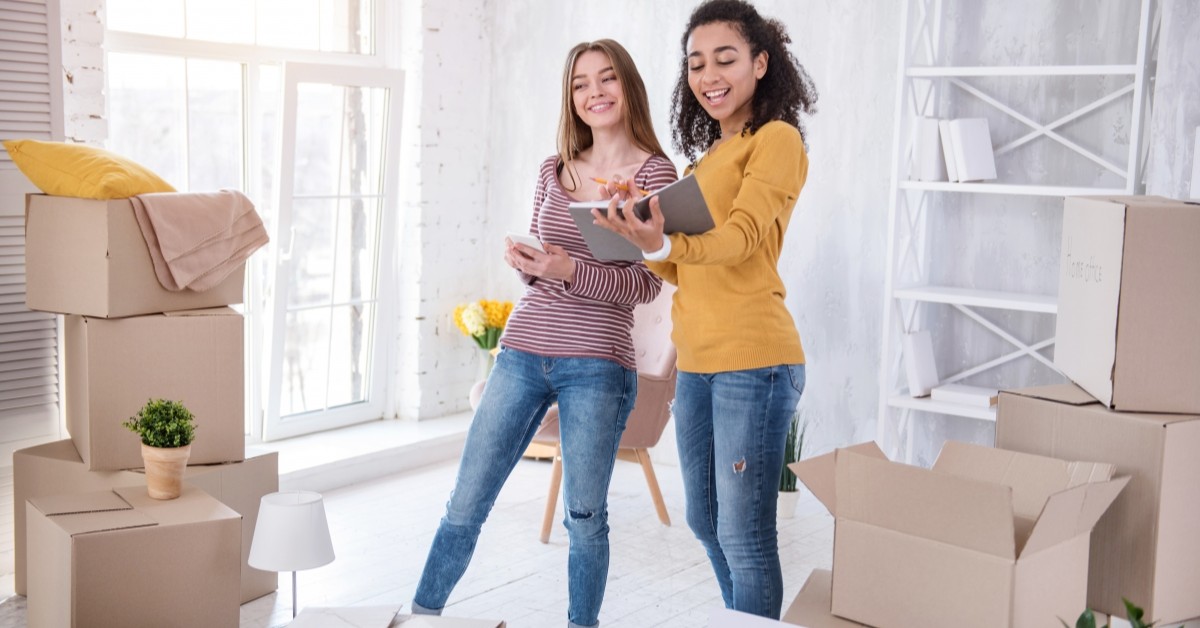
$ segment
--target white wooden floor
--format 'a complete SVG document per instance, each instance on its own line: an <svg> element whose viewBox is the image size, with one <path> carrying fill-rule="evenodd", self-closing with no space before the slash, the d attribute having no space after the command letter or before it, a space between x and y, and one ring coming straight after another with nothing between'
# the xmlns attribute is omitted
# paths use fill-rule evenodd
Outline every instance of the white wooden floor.
<svg viewBox="0 0 1200 628"><path fill-rule="evenodd" d="M324 493L337 559L326 567L299 573L299 606L403 605L407 610L452 482L457 463L448 462ZM721 605L718 588L705 554L684 523L682 488L678 468L663 465L657 471L673 524L665 528L658 521L638 465L618 462L610 497L612 561L601 623L604 627L706 626L710 609ZM473 562L449 602L446 615L503 619L513 628L559 628L566 625L566 534L560 523L546 546L537 541L550 471L549 462L522 460L505 487L481 537ZM796 518L780 521L780 548L784 565L785 607L814 568L831 566L833 519L810 497L801 501ZM242 628L267 628L285 625L291 618L291 574L281 574L279 592L242 606ZM0 588L11 593L11 479L0 478L0 555ZM0 628L25 626L24 597L14 596L0 604Z"/></svg>

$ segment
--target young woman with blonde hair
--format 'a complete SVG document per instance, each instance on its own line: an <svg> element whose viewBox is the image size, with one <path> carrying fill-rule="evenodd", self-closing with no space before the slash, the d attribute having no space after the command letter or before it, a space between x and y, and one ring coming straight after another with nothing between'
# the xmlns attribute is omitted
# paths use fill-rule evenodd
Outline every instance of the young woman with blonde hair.
<svg viewBox="0 0 1200 628"><path fill-rule="evenodd" d="M601 200L592 178L620 178L652 191L674 181L678 175L654 136L644 85L627 51L612 39L577 44L569 53L564 69L557 153L541 162L534 198L530 232L542 242L546 253L506 241L505 259L528 287L509 319L494 369L489 377L469 431L454 488L430 550L414 599L414 613L440 614L470 560L484 522L504 482L530 442L549 406L558 402L563 461L565 522L569 535L568 572L568 626L597 626L609 565L607 495L618 445L636 396L636 365L631 336L634 306L654 300L662 284L641 262L599 261L591 255L566 207L572 200Z"/></svg>

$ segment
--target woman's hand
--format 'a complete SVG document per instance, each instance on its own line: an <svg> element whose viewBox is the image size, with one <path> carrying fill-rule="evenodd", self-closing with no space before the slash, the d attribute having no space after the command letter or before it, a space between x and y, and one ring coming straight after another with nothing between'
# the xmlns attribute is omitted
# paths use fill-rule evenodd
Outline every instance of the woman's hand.
<svg viewBox="0 0 1200 628"><path fill-rule="evenodd" d="M592 209L594 223L625 238L647 253L658 251L663 246L663 229L664 221L658 197L652 197L649 202L650 214L649 219L645 221L640 220L634 211L634 204L643 197L635 185L629 182L626 191L616 187L623 183L615 177L599 189L602 195L611 199L606 210ZM619 210L618 206L622 200L626 210Z"/></svg>
<svg viewBox="0 0 1200 628"><path fill-rule="evenodd" d="M542 278L570 281L574 279L575 267L575 262L562 247L548 243L542 243L547 253L542 253L530 247L514 243L506 237L506 248L504 257L509 266L526 274Z"/></svg>

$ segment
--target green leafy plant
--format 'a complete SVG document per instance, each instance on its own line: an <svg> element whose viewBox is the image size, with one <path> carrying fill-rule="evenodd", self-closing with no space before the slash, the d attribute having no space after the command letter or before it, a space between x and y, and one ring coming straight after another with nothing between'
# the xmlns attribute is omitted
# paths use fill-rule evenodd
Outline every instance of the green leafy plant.
<svg viewBox="0 0 1200 628"><path fill-rule="evenodd" d="M161 399L150 399L137 413L121 424L141 437L141 442L148 446L160 448L176 448L188 445L193 441L195 433L194 416L181 402Z"/></svg>
<svg viewBox="0 0 1200 628"><path fill-rule="evenodd" d="M1132 628L1152 628L1153 623L1147 624L1143 621L1144 613L1143 609L1135 605L1125 598L1121 598L1126 608L1128 620ZM1077 620L1074 628L1109 628L1109 623L1098 627L1094 613L1090 609L1086 609ZM1068 628L1072 627L1060 619L1061 623Z"/></svg>
<svg viewBox="0 0 1200 628"><path fill-rule="evenodd" d="M792 417L785 443L785 457L779 487L779 492L793 492L797 490L797 478L787 465L799 460L801 455L806 425L801 425L799 413L795 413Z"/></svg>

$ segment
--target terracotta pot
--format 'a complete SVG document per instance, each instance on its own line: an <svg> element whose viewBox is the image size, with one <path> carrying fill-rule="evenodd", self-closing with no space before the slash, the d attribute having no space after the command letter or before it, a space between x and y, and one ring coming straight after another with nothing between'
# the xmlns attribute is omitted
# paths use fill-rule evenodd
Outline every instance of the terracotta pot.
<svg viewBox="0 0 1200 628"><path fill-rule="evenodd" d="M141 445L147 481L148 495L154 499L166 500L178 498L181 492L183 475L190 452L190 445L174 448L157 448L143 444Z"/></svg>

